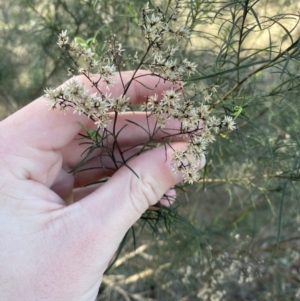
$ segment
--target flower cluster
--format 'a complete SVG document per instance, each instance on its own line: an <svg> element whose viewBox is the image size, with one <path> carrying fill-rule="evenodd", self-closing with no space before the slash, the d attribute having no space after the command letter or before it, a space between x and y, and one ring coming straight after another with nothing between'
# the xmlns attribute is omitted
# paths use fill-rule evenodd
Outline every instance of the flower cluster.
<svg viewBox="0 0 300 301"><path fill-rule="evenodd" d="M62 87L55 89L49 88L45 90L45 97L50 101L50 109L54 109L58 106L62 112L66 112L68 107L72 107L74 112L80 114L78 115L84 114L94 121L96 126L101 129L107 128L111 120L109 112L113 111L118 112L122 112L127 110L129 106L129 99L122 95L116 98L112 98L110 94L89 93L84 86L84 85L73 79L72 79Z"/></svg>
<svg viewBox="0 0 300 301"><path fill-rule="evenodd" d="M143 7L140 26L144 34L147 45L145 52L139 62L137 52L131 61L138 62L137 70L141 68L148 69L150 75L155 76L160 80L172 82L171 89L164 91L160 100L157 94L149 96L145 95L145 102L140 106L140 110L146 113L147 118L154 115L156 117L157 123L155 131L164 131L170 119L177 119L181 125L180 130L173 135L187 136L190 140L186 149L174 152L173 163L173 172L181 172L184 176L184 181L191 183L198 180L197 166L201 163L206 153L207 145L215 140L214 135L218 133L222 128L235 129L235 123L231 116L218 117L212 114L212 106L208 104L217 90L217 86L212 86L199 93L200 99L195 100L195 95L189 98L182 88L185 77L189 77L196 72L196 64L187 60L176 58L176 54L179 48L178 46L170 46L167 42L173 40L177 42L183 39L188 39L190 35L189 30L180 25L176 24L180 13L180 1L178 0L168 15L159 8L153 9L149 7L149 2ZM87 78L96 93L92 93L74 79L72 79L62 87L55 89L46 89L45 94L50 103L50 110L59 107L61 111L65 111L69 107L73 108L74 113L84 114L94 121L98 131L105 129L114 118L118 118L118 113L129 110L129 99L126 94L132 82L137 79L135 71L131 80L123 83L124 90L119 97L113 97L107 91L103 91L103 87L108 88L113 85L113 77L116 70L121 71L124 64L122 44L118 42L115 35L106 41L107 48L105 55L101 58L85 45L74 42L69 43L66 30L59 35L58 42L59 47L65 50L66 56L72 61L77 72ZM114 138L118 139L119 133L115 133ZM91 70L98 75L90 75Z"/></svg>
<svg viewBox="0 0 300 301"><path fill-rule="evenodd" d="M184 176L184 181L192 183L198 180L197 167L201 162L206 153L207 145L215 140L214 133L218 133L224 127L231 130L235 129L235 123L232 117L224 115L221 119L211 114L210 106L202 103L196 104L190 99L183 98L180 93L176 92L173 88L163 93L163 97L159 102L157 95L148 97L147 102L143 104L142 109L148 113L149 115L154 114L157 120L158 126L163 129L167 124L170 119L176 119L180 121L181 125L180 135L185 135L189 137L189 143L186 149L182 151L175 151L173 159L173 168L174 172L181 171Z"/></svg>
<svg viewBox="0 0 300 301"><path fill-rule="evenodd" d="M180 81L185 75L190 76L196 72L196 64L185 59L179 62L174 56L178 50L178 46L170 46L169 43L176 44L181 40L187 40L190 36L189 30L183 26L178 25L176 22L179 16L180 10L180 1L177 1L175 7L171 9L172 11L169 17L158 8L157 10L149 9L149 3L146 4L142 11L142 16L140 26L144 33L145 37L148 42L148 48L152 53L152 61L149 65L145 66L154 73L154 72L158 73L161 78L173 82Z"/></svg>
<svg viewBox="0 0 300 301"><path fill-rule="evenodd" d="M142 16L140 26L145 33L145 37L148 41L149 45L153 45L153 49L159 49L164 42L165 35L168 33L172 33L175 37L177 42L183 38L188 39L190 36L190 32L186 27L179 25L172 26L172 21L177 21L180 13L180 0L176 2L175 7L171 7L172 12L170 16L167 16L158 6L155 10L149 8L149 3L148 1L142 10Z"/></svg>

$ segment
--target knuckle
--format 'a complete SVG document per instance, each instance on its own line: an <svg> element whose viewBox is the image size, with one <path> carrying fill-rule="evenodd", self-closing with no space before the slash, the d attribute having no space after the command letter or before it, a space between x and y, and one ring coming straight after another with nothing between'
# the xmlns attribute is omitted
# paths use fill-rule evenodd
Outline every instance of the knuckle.
<svg viewBox="0 0 300 301"><path fill-rule="evenodd" d="M133 207L141 214L145 212L148 208L150 206L155 204L161 197L159 194L157 187L157 184L155 179L149 175L145 174L143 174L138 178L134 176L131 180L130 183L131 198Z"/></svg>

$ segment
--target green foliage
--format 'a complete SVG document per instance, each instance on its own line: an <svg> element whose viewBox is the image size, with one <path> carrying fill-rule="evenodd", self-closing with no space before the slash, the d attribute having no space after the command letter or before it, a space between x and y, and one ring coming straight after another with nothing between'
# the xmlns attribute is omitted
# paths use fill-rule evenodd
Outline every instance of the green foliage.
<svg viewBox="0 0 300 301"><path fill-rule="evenodd" d="M204 88L213 84L218 85L218 100L210 104L234 117L238 130L220 135L209 151L202 178L198 184L186 188L179 196L180 207L166 211L147 213L127 236L127 243L104 279L98 300L299 300L300 224L299 197L300 161L299 119L300 53L298 15L294 13L298 4L287 1L263 0L189 1L182 1L186 11L178 22L189 26L192 31L190 43L179 44L182 56L189 58L198 64L198 75L191 79L186 89L193 91L193 85ZM66 79L66 62L58 58L62 55L56 45L58 33L64 28L79 42L96 50L99 55L104 51L104 42L111 33L115 33L127 50L133 54L142 49L143 38L138 27L138 19L144 1L131 0L103 1L80 0L28 1L13 0L0 2L2 19L0 23L0 52L1 56L0 77L1 113L3 117L42 94L45 87L59 84ZM92 144L102 142L98 133L90 130L86 133ZM166 10L174 5L174 1L151 1ZM160 214L167 214L166 227L156 224ZM188 227L186 221L178 218L177 212L195 227ZM146 221L151 227L144 227Z"/></svg>

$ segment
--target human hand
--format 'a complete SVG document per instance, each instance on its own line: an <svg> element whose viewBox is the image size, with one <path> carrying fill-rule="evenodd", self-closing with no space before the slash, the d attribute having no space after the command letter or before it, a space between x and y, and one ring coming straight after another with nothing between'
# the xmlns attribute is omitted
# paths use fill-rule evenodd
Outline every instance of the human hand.
<svg viewBox="0 0 300 301"><path fill-rule="evenodd" d="M162 146L146 152L130 160L129 164L139 178L127 167L122 167L102 186L83 187L105 175L102 169L80 173L75 177L68 172L80 162L84 146L79 146L79 141L75 139L82 128L80 124L92 128L92 122L86 116L74 114L70 110L65 116L57 110L47 111L47 101L41 97L0 123L0 224L0 239L1 243L0 254L0 300L44 300L92 300L96 298L103 274L126 232L140 217L148 207L155 204L168 190L182 179L180 173L175 174L171 171L172 149ZM122 132L120 143L123 148L134 146L149 138L140 127L128 124ZM127 94L133 103L142 103L150 90L134 81ZM122 128L128 119L146 127L146 119L143 113L123 113L118 118L118 127ZM168 87L168 83L157 84L157 78L149 76L140 79L150 87L155 88L155 93L159 94ZM123 88L117 75L111 93L118 96ZM186 144L181 141L172 143L173 150L183 148ZM128 72L123 74L124 81L128 81L132 74ZM90 83L82 77L77 77L89 88ZM154 126L156 120L150 119L150 127ZM154 138L159 141L163 138L158 136Z"/></svg>

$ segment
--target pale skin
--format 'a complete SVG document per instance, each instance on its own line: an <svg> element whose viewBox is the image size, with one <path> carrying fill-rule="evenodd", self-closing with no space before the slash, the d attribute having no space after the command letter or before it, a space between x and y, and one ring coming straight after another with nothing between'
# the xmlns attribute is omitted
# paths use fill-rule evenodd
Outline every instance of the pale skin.
<svg viewBox="0 0 300 301"><path fill-rule="evenodd" d="M78 145L77 135L82 129L80 123L90 128L93 124L86 116L75 114L70 109L65 116L58 110L48 111L47 102L42 96L0 123L0 244L0 300L21 300L25 301L44 300L70 300L90 301L95 300L104 272L126 232L150 206L156 204L169 189L182 180L181 173L172 173L172 149L182 149L185 145L185 141L172 142L172 148L162 146L131 159L130 167L139 175L139 179L126 167L122 167L101 187L83 188L87 184L100 178L105 174L100 169L89 174L81 172L75 177L68 172L80 162L83 148ZM157 77L148 76L141 79L151 90L136 82L130 88L127 94L133 104L145 101L145 96L154 93L160 94L169 87L168 83L157 83ZM120 142L122 147L126 148L144 141L146 137L143 131L131 128L124 128ZM146 117L142 114L129 113L118 117L118 127L122 127L128 118L146 126ZM116 75L114 87L110 88L113 95L118 96L122 90L120 78ZM83 76L77 78L91 90L90 84ZM123 73L125 83L130 78L131 72ZM150 119L150 124L154 125L154 119ZM159 135L155 140L160 141Z"/></svg>

